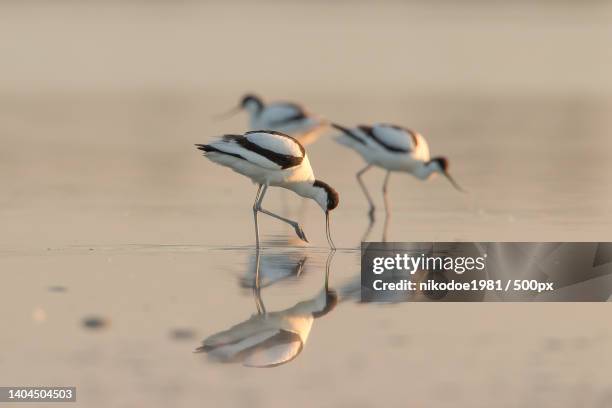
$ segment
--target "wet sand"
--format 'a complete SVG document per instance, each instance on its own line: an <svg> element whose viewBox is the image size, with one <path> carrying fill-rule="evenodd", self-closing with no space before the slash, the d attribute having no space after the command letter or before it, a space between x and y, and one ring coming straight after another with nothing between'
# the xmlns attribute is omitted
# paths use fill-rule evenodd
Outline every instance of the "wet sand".
<svg viewBox="0 0 612 408"><path fill-rule="evenodd" d="M595 2L583 7L542 5L487 6L475 1L466 10L445 2L438 10L421 3L355 7L269 3L263 6L186 3L176 7L162 2L149 8L140 3L79 6L72 3L22 5L3 2L0 25L9 35L0 39L6 62L0 82L0 220L1 320L0 385L77 385L79 406L281 406L576 407L606 407L612 405L612 338L608 304L434 304L362 305L347 297L332 312L315 322L302 354L285 366L263 370L216 364L193 352L203 338L248 318L256 310L251 292L239 285L254 256L251 205L256 190L250 182L203 159L191 145L244 127L245 116L218 123L209 118L231 106L244 90L256 90L270 98L298 98L314 111L345 124L382 120L406 124L427 136L433 154L449 156L454 177L471 193L462 197L440 178L423 184L406 175L391 176L393 213L388 232L389 241L461 240L609 241L612 228L611 129L612 85L608 74L612 58L603 40L609 37L610 6ZM337 145L327 135L308 149L317 176L339 189L342 201L331 222L338 249L331 267L331 286L340 290L359 276L359 242L368 225L366 202L353 178L361 159ZM282 259L307 258L303 275L262 289L267 309L280 311L320 291L327 254L322 213L310 202L300 215L301 201L292 195L272 190L266 199L268 208L300 218L312 245L282 244L290 230L264 218L260 227L268 244L262 253ZM254 47L245 33L255 30L264 44L284 50L285 65L276 63L263 48ZM382 172L377 169L365 177L381 209ZM273 27L262 22L274 11L303 17L292 23L277 18ZM380 240L384 215L381 211L368 239ZM264 62L247 72L242 66L261 57ZM301 60L303 46L316 52ZM36 22L37 30L26 30L25 22Z"/></svg>

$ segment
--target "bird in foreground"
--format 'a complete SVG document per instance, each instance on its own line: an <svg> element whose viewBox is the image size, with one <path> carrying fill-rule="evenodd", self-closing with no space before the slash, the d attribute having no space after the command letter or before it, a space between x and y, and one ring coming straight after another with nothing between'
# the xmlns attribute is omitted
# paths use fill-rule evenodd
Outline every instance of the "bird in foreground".
<svg viewBox="0 0 612 408"><path fill-rule="evenodd" d="M240 363L249 367L275 367L292 361L301 353L308 339L314 320L325 315L334 309L338 302L338 295L334 289L329 288L329 268L334 251L330 251L327 261L324 288L313 298L300 302L289 308L281 311L267 312L263 303L258 286L254 287L254 293L257 312L247 320L206 338L195 352L205 352L214 361L225 363ZM259 261L259 250L256 256Z"/></svg>
<svg viewBox="0 0 612 408"><path fill-rule="evenodd" d="M330 212L338 206L339 200L339 195L331 186L315 177L304 147L295 139L285 134L275 131L250 131L242 135L226 135L209 144L196 144L197 148L204 152L204 156L215 162L249 178L258 185L257 192L253 206L253 210L256 240L256 247L260 246L258 223L258 213L261 212L286 223L293 227L298 237L304 241L308 242L302 228L299 223L262 208L262 203L269 186L276 186L290 190L303 197L312 199L322 208L326 216L326 234L328 242L331 248L335 248L330 234Z"/></svg>
<svg viewBox="0 0 612 408"><path fill-rule="evenodd" d="M390 213L387 190L391 172L404 172L409 173L421 180L426 180L438 173L446 177L457 190L464 192L448 172L449 161L444 157L438 157L430 158L429 148L427 142L423 136L416 132L399 126L387 124L375 124L371 126L360 125L354 128L349 128L335 124L331 125L342 133L336 137L336 142L355 150L368 164L356 174L357 180L367 199L370 207L369 214L373 222L375 207L372 199L361 177L367 171L373 166L377 166L387 171L383 186L383 192L386 214Z"/></svg>
<svg viewBox="0 0 612 408"><path fill-rule="evenodd" d="M328 125L328 122L313 115L305 110L303 107L296 103L279 101L266 104L261 98L253 94L248 94L243 96L238 106L222 116L223 117L234 114L242 110L247 111L250 117L249 122L249 126L250 130L268 129L284 133L297 139L305 146L315 141L325 129Z"/></svg>

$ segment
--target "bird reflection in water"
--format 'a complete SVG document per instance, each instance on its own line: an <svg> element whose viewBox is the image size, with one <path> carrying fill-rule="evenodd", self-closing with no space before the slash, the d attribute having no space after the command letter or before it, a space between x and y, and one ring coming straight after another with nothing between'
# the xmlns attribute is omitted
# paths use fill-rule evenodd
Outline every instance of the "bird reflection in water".
<svg viewBox="0 0 612 408"><path fill-rule="evenodd" d="M211 360L222 363L240 363L245 366L252 367L275 367L292 361L302 352L310 333L314 320L325 315L334 309L338 301L337 292L329 287L330 266L335 250L330 251L326 263L324 284L322 290L314 297L300 302L285 310L268 312L261 297L261 276L265 273L261 268L260 260L261 255L258 249L256 255L256 277L253 292L258 312L245 321L233 326L227 330L212 335L204 340L201 346L195 351L206 353Z"/></svg>
<svg viewBox="0 0 612 408"><path fill-rule="evenodd" d="M301 241L294 239L288 239L284 237L266 241L268 245L286 248L293 245L290 251L265 253L265 251L260 254L258 250L250 257L249 266L246 271L239 279L239 286L250 289L258 286L262 288L281 282L285 282L296 281L303 276L307 269L306 265L308 258L307 248L298 246Z"/></svg>

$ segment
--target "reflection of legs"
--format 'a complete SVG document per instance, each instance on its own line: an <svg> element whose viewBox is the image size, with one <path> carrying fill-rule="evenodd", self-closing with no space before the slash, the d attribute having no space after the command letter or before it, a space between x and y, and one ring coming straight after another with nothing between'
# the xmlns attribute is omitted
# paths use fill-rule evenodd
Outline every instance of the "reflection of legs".
<svg viewBox="0 0 612 408"><path fill-rule="evenodd" d="M259 247L256 251L256 263L255 284L253 290L257 310L259 314L266 314L265 307L261 298L260 287L260 252Z"/></svg>
<svg viewBox="0 0 612 408"><path fill-rule="evenodd" d="M382 242L387 242L387 234L388 230L389 222L390 215L388 213L385 217L384 225L383 229Z"/></svg>
<svg viewBox="0 0 612 408"><path fill-rule="evenodd" d="M307 242L308 242L304 233L299 223L284 217L278 215L262 208L261 204L267 191L268 185L264 185L260 196L256 204L254 211L258 211L268 215L272 217L282 221L292 226L295 230L295 231L299 238Z"/></svg>
<svg viewBox="0 0 612 408"><path fill-rule="evenodd" d="M369 163L366 167L359 171L356 175L356 177L360 186L366 197L370 207L369 212L370 220L373 221L374 219L374 215L375 207L372 199L361 177L364 173L372 167Z"/></svg>
<svg viewBox="0 0 612 408"><path fill-rule="evenodd" d="M257 309L258 314L266 314L266 311L265 306L261 297L260 288L254 288L253 293L254 293L255 301Z"/></svg>
<svg viewBox="0 0 612 408"><path fill-rule="evenodd" d="M256 239L256 248L258 248L259 250L260 244L258 226L258 209L257 211L260 194L263 186L263 185L260 184L258 188L253 206L253 212L255 229Z"/></svg>
<svg viewBox="0 0 612 408"><path fill-rule="evenodd" d="M326 293L329 289L329 286L330 268L333 257L336 251L336 249L331 249L328 255L326 262L326 270L325 277L324 286Z"/></svg>
<svg viewBox="0 0 612 408"><path fill-rule="evenodd" d="M309 257L305 256L301 258L298 263L294 269L294 275L297 277L301 276L302 273L304 269L304 266L308 258Z"/></svg>

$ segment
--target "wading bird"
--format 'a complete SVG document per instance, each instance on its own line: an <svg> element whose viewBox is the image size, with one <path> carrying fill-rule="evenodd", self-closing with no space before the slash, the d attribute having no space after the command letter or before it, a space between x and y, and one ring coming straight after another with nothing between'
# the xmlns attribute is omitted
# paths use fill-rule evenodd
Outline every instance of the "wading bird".
<svg viewBox="0 0 612 408"><path fill-rule="evenodd" d="M204 156L216 163L230 168L236 172L250 178L258 187L253 208L254 221L257 247L260 246L258 223L258 213L261 212L291 225L300 239L308 242L302 228L299 223L271 212L262 208L262 202L269 186L276 186L290 190L303 197L313 199L324 210L326 217L326 233L328 242L331 248L335 248L331 236L329 222L330 212L337 207L339 200L339 195L333 188L326 183L315 178L304 148L297 140L285 134L274 131L251 131L241 135L227 135L209 144L196 144L197 148L204 152Z"/></svg>
<svg viewBox="0 0 612 408"><path fill-rule="evenodd" d="M249 124L250 130L269 129L287 134L297 139L305 146L315 141L320 135L323 130L328 126L328 122L315 116L308 112L298 104L290 102L273 102L265 104L261 98L252 94L246 94L241 100L240 104L229 112L220 117L232 115L242 110L247 111L250 117Z"/></svg>
<svg viewBox="0 0 612 408"><path fill-rule="evenodd" d="M314 319L321 317L333 310L339 300L336 291L329 287L329 270L334 251L329 252L327 260L324 287L315 297L298 303L292 307L281 311L267 312L264 305L258 285L253 288L257 312L247 320L231 327L227 330L218 333L206 338L195 352L205 352L214 361L225 363L241 363L246 366L253 367L275 367L292 361L302 352L311 331ZM256 250L256 259L259 273L260 250Z"/></svg>
<svg viewBox="0 0 612 408"><path fill-rule="evenodd" d="M377 166L387 171L383 186L383 194L386 214L390 213L387 190L389 180L391 172L404 172L409 173L421 180L427 180L435 173L439 173L445 176L457 190L464 192L448 173L448 160L444 157L430 158L428 143L423 136L416 132L399 126L387 124L375 124L371 126L358 126L354 128L348 128L335 124L331 125L342 132L336 139L339 143L352 149L359 153L368 164L356 174L357 180L367 199L370 207L369 212L370 218L373 222L375 207L373 201L361 177L367 171L373 166Z"/></svg>

